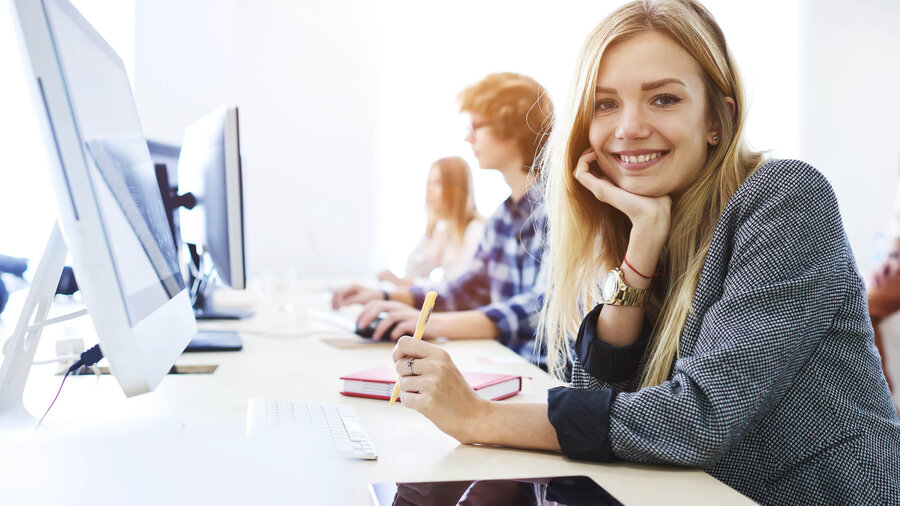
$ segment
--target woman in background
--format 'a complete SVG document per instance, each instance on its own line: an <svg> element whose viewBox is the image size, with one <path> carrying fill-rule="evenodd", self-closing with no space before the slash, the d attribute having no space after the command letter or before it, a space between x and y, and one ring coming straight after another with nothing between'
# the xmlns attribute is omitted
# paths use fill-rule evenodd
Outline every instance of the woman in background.
<svg viewBox="0 0 900 506"><path fill-rule="evenodd" d="M621 7L602 20L585 42L567 108L556 117L545 167L550 243L541 335L547 344L551 371L562 379L571 365L571 385L550 389L546 403L507 403L482 400L466 383L444 348L404 336L393 352L404 407L419 411L460 442L562 451L571 458L608 462L619 460L698 467L762 504L897 504L900 500L900 424L883 374L866 308L866 293L844 231L835 195L828 181L813 167L796 160L765 160L743 140L746 109L742 83L720 27L702 5L692 0L639 0Z"/></svg>
<svg viewBox="0 0 900 506"><path fill-rule="evenodd" d="M454 156L439 159L432 166L429 172L426 189L427 226L424 235L416 247L409 255L406 267L405 278L400 278L388 269L378 275L378 280L391 282L399 286L411 286L414 281L431 279L435 281L452 280L462 273L474 253L483 234L484 219L476 213L471 182L472 178L470 167L462 158Z"/></svg>

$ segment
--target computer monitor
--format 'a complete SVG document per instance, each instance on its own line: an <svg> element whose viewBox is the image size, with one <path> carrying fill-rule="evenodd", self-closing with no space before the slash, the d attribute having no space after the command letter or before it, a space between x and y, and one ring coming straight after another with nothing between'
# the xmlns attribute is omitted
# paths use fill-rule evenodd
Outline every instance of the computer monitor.
<svg viewBox="0 0 900 506"><path fill-rule="evenodd" d="M112 373L127 396L148 392L158 385L198 330L156 182L152 163L142 129L126 71L120 58L74 7L64 0L13 0L14 17L27 66L31 66L34 103L47 153L59 212L58 224L63 233L53 232L26 301L26 309L6 349L0 376L0 418L22 416L20 387L24 385L40 333L40 326L27 321L35 307L46 316L46 291L54 289L68 249L84 299Z"/></svg>
<svg viewBox="0 0 900 506"><path fill-rule="evenodd" d="M211 293L214 288L210 282L214 270L220 282L234 289L245 289L246 282L242 168L240 150L238 111L236 107L222 106L206 115L186 128L177 164L178 168L177 192L171 192L171 180L167 207L180 208L180 236L190 255L188 277L196 315L198 319L241 318L252 314L248 312L218 310L209 303Z"/></svg>

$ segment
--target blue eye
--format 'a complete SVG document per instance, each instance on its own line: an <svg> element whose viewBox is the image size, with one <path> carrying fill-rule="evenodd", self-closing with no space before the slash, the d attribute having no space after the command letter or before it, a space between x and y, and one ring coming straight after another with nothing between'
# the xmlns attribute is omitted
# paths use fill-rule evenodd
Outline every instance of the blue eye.
<svg viewBox="0 0 900 506"><path fill-rule="evenodd" d="M662 106L664 107L674 105L682 100L674 95L666 94L655 96L652 103L655 105Z"/></svg>

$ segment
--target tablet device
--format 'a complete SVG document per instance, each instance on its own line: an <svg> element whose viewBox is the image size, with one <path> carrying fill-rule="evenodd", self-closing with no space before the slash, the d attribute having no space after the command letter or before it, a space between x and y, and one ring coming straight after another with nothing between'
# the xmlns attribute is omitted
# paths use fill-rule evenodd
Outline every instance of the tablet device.
<svg viewBox="0 0 900 506"><path fill-rule="evenodd" d="M200 352L223 351L238 351L242 349L242 342L237 332L221 330L200 330L185 348L184 352Z"/></svg>
<svg viewBox="0 0 900 506"><path fill-rule="evenodd" d="M370 493L375 506L454 506L461 503L472 506L536 506L550 504L565 506L618 506L623 504L588 476L562 476L555 477L490 480L425 482L393 483L375 483L370 486Z"/></svg>

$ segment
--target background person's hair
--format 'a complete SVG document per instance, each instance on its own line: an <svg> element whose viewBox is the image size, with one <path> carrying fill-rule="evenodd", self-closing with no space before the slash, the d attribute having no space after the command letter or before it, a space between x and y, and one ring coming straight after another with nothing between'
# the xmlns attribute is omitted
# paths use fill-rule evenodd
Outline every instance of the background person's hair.
<svg viewBox="0 0 900 506"><path fill-rule="evenodd" d="M469 166L465 160L457 156L440 158L432 166L439 172L442 189L441 197L442 215L431 217L426 229L426 235L431 236L434 232L438 219L443 219L460 243L463 241L466 229L473 219L479 219L474 202L471 171Z"/></svg>
<svg viewBox="0 0 900 506"><path fill-rule="evenodd" d="M667 34L696 60L702 71L705 88L707 113L721 122L720 143L709 147L705 166L691 185L673 205L670 232L661 260L662 276L654 282L646 315L654 330L645 357L641 386L657 385L667 380L678 351L681 335L717 221L730 197L760 163L762 155L751 150L743 137L745 102L743 85L721 29L704 6L693 0L639 0L620 7L600 22L585 41L565 110L560 111L543 160L549 210L550 252L547 290L538 337L547 344L549 366L557 377L563 377L565 358L570 356L570 343L587 311L601 301L599 286L607 272L621 263L626 250L631 225L626 216L615 208L599 201L574 179L574 170L580 156L589 147L588 132L593 113L596 79L603 54L611 45L652 29ZM724 97L732 97L736 105L733 116Z"/></svg>
<svg viewBox="0 0 900 506"><path fill-rule="evenodd" d="M505 139L512 138L516 140L521 151L524 163L530 168L539 169L537 161L550 131L553 105L545 89L532 78L520 74L507 72L490 74L478 82L464 89L457 97L461 112L479 115L489 122L497 136Z"/></svg>

